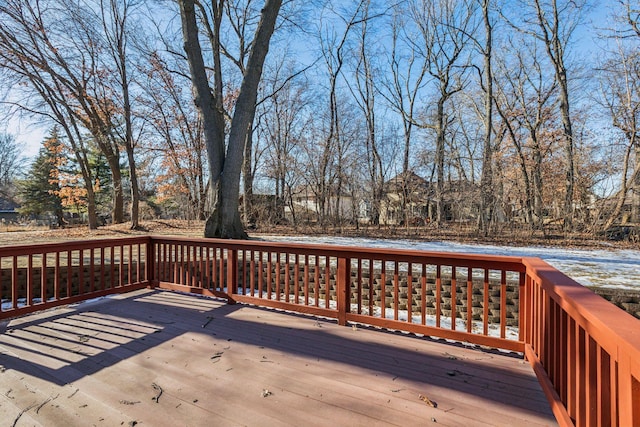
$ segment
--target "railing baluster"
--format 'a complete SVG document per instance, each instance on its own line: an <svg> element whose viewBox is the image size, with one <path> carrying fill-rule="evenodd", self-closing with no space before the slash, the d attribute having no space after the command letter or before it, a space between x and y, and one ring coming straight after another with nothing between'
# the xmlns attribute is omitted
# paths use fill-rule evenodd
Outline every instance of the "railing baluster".
<svg viewBox="0 0 640 427"><path fill-rule="evenodd" d="M47 257L47 252L43 252L41 255L42 259L41 264L41 295L40 297L43 304L47 302L47 288L48 280ZM0 277L0 284L2 283L1 276ZM1 269L1 259L0 261L0 271Z"/></svg>
<svg viewBox="0 0 640 427"><path fill-rule="evenodd" d="M315 306L319 308L319 304L320 296L319 298L320 288L320 271L319 256L317 255L315 256L314 277L314 283L315 287L314 292Z"/></svg>
<svg viewBox="0 0 640 427"><path fill-rule="evenodd" d="M290 254L287 252L282 255L285 257L284 270L284 289L283 293L285 297L285 302L290 302L290 262L289 257L290 259Z"/></svg>
<svg viewBox="0 0 640 427"><path fill-rule="evenodd" d="M427 304L427 283L426 264L422 262L421 281L421 294L420 298L421 304L421 324L424 325L426 324L426 316L427 312L426 308Z"/></svg>
<svg viewBox="0 0 640 427"><path fill-rule="evenodd" d="M219 272L218 285L217 289L222 292L224 292L224 287L225 279L224 275L225 273L226 263L224 253L224 247L216 247L216 256L218 257L219 263L218 274Z"/></svg>
<svg viewBox="0 0 640 427"><path fill-rule="evenodd" d="M507 292L506 271L502 269L501 273L500 294L500 337L505 339L506 333L507 306Z"/></svg>
<svg viewBox="0 0 640 427"><path fill-rule="evenodd" d="M407 308L408 314L407 319L408 323L413 323L413 310L412 312L413 306L413 288L412 263L410 262L408 263L407 272Z"/></svg>
<svg viewBox="0 0 640 427"><path fill-rule="evenodd" d="M325 309L329 309L330 305L331 295L330 288L331 290L331 282L330 275L331 277L330 268L330 258L327 254L327 256L325 256Z"/></svg>
<svg viewBox="0 0 640 427"><path fill-rule="evenodd" d="M457 308L457 275L456 266L452 266L451 269L451 328L454 332L456 330Z"/></svg>
<svg viewBox="0 0 640 427"><path fill-rule="evenodd" d="M81 295L85 293L84 282L84 251L85 250L81 249L78 252L78 295Z"/></svg>
<svg viewBox="0 0 640 427"><path fill-rule="evenodd" d="M375 299L374 291L375 285L374 266L374 262L373 258L368 258L369 266L369 297L368 316L374 316L374 297Z"/></svg>
<svg viewBox="0 0 640 427"><path fill-rule="evenodd" d="M362 302L363 298L362 281L362 259L358 257L357 262L357 285L356 283L357 313L362 315Z"/></svg>
<svg viewBox="0 0 640 427"><path fill-rule="evenodd" d="M33 285L34 287L33 278L33 254L29 254L28 257L26 284L26 302L27 306L33 306L34 292Z"/></svg>
<svg viewBox="0 0 640 427"><path fill-rule="evenodd" d="M467 332L472 333L473 321L473 270L470 266L467 269L467 293L466 297L467 309Z"/></svg>
<svg viewBox="0 0 640 427"><path fill-rule="evenodd" d="M54 300L59 300L60 298L60 276L59 278L60 270L60 252L56 250L55 255L54 280Z"/></svg>
<svg viewBox="0 0 640 427"><path fill-rule="evenodd" d="M265 275L264 268L264 254L261 250L257 253L259 254L258 267L259 271L258 278L258 294L259 298L263 298L264 284L264 279Z"/></svg>
<svg viewBox="0 0 640 427"><path fill-rule="evenodd" d="M304 305L307 306L309 305L309 291L310 293L309 284L310 277L309 266L309 255L305 253L304 258Z"/></svg>
<svg viewBox="0 0 640 427"><path fill-rule="evenodd" d="M124 262L124 245L122 244L120 245L119 246L119 285L120 287L124 286L125 279Z"/></svg>
<svg viewBox="0 0 640 427"><path fill-rule="evenodd" d="M211 267L210 280L210 288L213 290L217 290L219 281L218 276L218 272L219 264L217 246L212 246L214 247L209 247Z"/></svg>
<svg viewBox="0 0 640 427"><path fill-rule="evenodd" d="M109 288L113 288L116 287L115 278L115 246L111 246L110 249L110 284Z"/></svg>
<svg viewBox="0 0 640 427"><path fill-rule="evenodd" d="M485 268L484 270L483 283L483 334L486 335L488 334L489 318L489 303L490 299L489 276L489 269Z"/></svg>
<svg viewBox="0 0 640 427"><path fill-rule="evenodd" d="M293 291L295 296L294 299L295 304L299 304L299 300L300 294L299 296L300 283L299 285L300 277L300 260L299 255L297 252L295 255L295 265Z"/></svg>
<svg viewBox="0 0 640 427"><path fill-rule="evenodd" d="M67 273L66 294L66 298L70 298L72 295L72 271L73 267L72 256L72 251L68 249L67 254Z"/></svg>
<svg viewBox="0 0 640 427"><path fill-rule="evenodd" d="M89 251L89 257L90 261L89 268L89 292L93 293L95 290L95 248L90 248Z"/></svg>
<svg viewBox="0 0 640 427"><path fill-rule="evenodd" d="M272 259L272 255L271 251L268 251L267 260L267 297L268 299L272 299L272 276L273 276L272 272L273 266Z"/></svg>
<svg viewBox="0 0 640 427"><path fill-rule="evenodd" d="M442 297L442 289L441 270L441 266L439 263L436 267L436 327L439 328L441 327L441 311L442 303L441 305Z"/></svg>
<svg viewBox="0 0 640 427"><path fill-rule="evenodd" d="M14 255L12 258L11 286L12 297L11 299L12 307L14 310L18 308L19 301L18 272L18 257Z"/></svg>
<svg viewBox="0 0 640 427"><path fill-rule="evenodd" d="M394 320L398 321L399 317L399 290L400 286L399 275L399 263L396 261L394 261L394 269L393 286L394 292L393 290L393 295L394 303L393 301L394 315Z"/></svg>
<svg viewBox="0 0 640 427"><path fill-rule="evenodd" d="M132 284L133 282L133 272L133 261L134 261L132 253L133 251L133 246L131 243L128 247L127 260L128 269L127 274L127 284Z"/></svg>

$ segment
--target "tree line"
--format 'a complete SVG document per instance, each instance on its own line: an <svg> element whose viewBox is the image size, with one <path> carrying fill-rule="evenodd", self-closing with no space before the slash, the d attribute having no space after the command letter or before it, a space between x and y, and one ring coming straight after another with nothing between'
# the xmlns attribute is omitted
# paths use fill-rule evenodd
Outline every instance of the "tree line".
<svg viewBox="0 0 640 427"><path fill-rule="evenodd" d="M128 220L135 229L143 212L206 220L205 236L244 237L246 228L269 212L273 220L301 223L310 220L324 227L365 220L374 226L386 222L391 181L398 197L393 212L399 223L410 224L416 219L411 175L423 178L426 211L417 215L438 227L452 219L451 209L485 235L515 222L536 231L554 223L566 231L599 231L620 223L640 223L640 145L636 120L640 103L639 6L631 0L610 1L602 15L594 14L591 0L408 0L391 4L377 0L296 2L241 0L8 0L0 3L0 101L7 118L23 116L52 129L29 173L18 187L9 177L17 162L3 152L16 153L12 137L0 138L0 182L6 197L18 194L27 210L60 214L71 206L86 213L90 229L107 213L114 224ZM58 169L44 173L55 205L28 208L37 170L45 161Z"/></svg>

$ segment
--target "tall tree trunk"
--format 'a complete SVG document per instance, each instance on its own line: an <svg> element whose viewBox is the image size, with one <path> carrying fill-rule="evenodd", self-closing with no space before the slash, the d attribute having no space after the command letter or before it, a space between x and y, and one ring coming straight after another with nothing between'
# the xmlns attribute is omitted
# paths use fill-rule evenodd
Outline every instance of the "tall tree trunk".
<svg viewBox="0 0 640 427"><path fill-rule="evenodd" d="M544 224L543 199L542 161L543 157L537 142L534 139L534 149L533 156L534 164L532 172L533 176L533 189L534 193L533 195L535 215L535 229L541 229Z"/></svg>
<svg viewBox="0 0 640 427"><path fill-rule="evenodd" d="M127 146L127 153L129 165L130 174L131 196L131 208L130 206L131 223L130 228L134 230L139 228L139 205L140 197L136 163L134 153L132 147Z"/></svg>
<svg viewBox="0 0 640 427"><path fill-rule="evenodd" d="M535 4L539 26L541 30L541 38L545 45L548 56L552 63L555 73L555 79L559 88L559 107L563 128L564 146L566 166L564 220L564 229L570 231L573 227L573 203L575 179L575 164L574 141L570 111L569 92L566 66L564 61L567 48L567 41L562 39L560 25L571 26L572 22L564 22L561 17L562 11L558 6L557 0L550 1L548 5L551 9L545 11L541 0L535 0ZM565 8L565 12L571 9Z"/></svg>
<svg viewBox="0 0 640 427"><path fill-rule="evenodd" d="M486 43L483 51L484 63L484 120L485 135L484 140L482 169L481 184L481 200L480 213L478 219L478 229L486 236L488 235L493 215L494 205L493 172L492 164L493 160L492 137L493 99L492 47L492 28L489 13L489 0L482 0L482 9L485 31Z"/></svg>
<svg viewBox="0 0 640 427"><path fill-rule="evenodd" d="M113 201L112 214L112 222L115 224L119 224L124 222L124 199L122 181L122 176L120 168L120 162L119 157L111 153L108 154L103 150L112 175L112 183L113 187L112 192Z"/></svg>
<svg viewBox="0 0 640 427"><path fill-rule="evenodd" d="M572 123L570 113L570 109L566 71L563 64L559 72L561 81L560 86L560 105L564 136L565 140L566 172L565 186L566 190L564 212L564 228L569 231L573 229L574 205L575 169L575 151L572 127Z"/></svg>
<svg viewBox="0 0 640 427"><path fill-rule="evenodd" d="M637 224L640 223L640 173L636 173L633 181L632 196L631 217L631 221ZM636 172L640 169L638 166L640 163L640 144L636 143L635 146Z"/></svg>
<svg viewBox="0 0 640 427"><path fill-rule="evenodd" d="M444 165L445 143L445 133L444 100L442 96L438 101L437 107L436 128L436 151L435 155L436 179L436 222L438 226L442 225L444 218Z"/></svg>
<svg viewBox="0 0 640 427"><path fill-rule="evenodd" d="M252 167L253 145L253 134L252 130L253 124L252 122L247 134L244 150L244 158L242 175L243 177L243 191L244 195L243 199L244 225L250 226L255 225L256 218L253 209L253 172Z"/></svg>

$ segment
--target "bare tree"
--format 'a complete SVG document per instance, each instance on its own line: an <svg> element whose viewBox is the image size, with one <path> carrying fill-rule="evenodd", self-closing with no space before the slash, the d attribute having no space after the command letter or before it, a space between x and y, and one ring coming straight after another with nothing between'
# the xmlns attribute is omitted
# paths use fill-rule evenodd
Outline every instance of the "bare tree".
<svg viewBox="0 0 640 427"><path fill-rule="evenodd" d="M6 188L16 177L23 163L23 158L21 154L20 147L13 135L6 133L0 133L0 195L2 195Z"/></svg>
<svg viewBox="0 0 640 427"><path fill-rule="evenodd" d="M124 124L123 132L119 132L119 126L113 126L113 133L119 133L119 139L125 147L129 168L129 173L131 197L131 206L130 211L131 229L139 229L139 208L140 196L138 180L138 174L134 152L135 144L133 126L134 117L131 98L132 70L130 63L133 59L129 43L132 11L139 5L140 0L100 0L99 5L101 19L106 47L112 62L108 68L115 68L115 82L114 98L119 103L118 108Z"/></svg>
<svg viewBox="0 0 640 427"><path fill-rule="evenodd" d="M192 0L179 0L185 50L189 64L190 72L195 94L195 102L203 121L204 135L207 147L213 208L213 212L209 215L205 228L205 237L242 238L246 236L239 214L239 197L240 175L244 158L244 150L248 132L254 116L258 89L263 67L282 0L266 0L261 13L251 45L246 67L236 102L228 134L228 143L225 150L226 131L221 60L222 53L220 39L224 0L217 0L211 3L212 20L207 26L213 64L213 79L214 87L210 88L208 75L199 38L199 28L196 11L196 2ZM210 16L202 12L200 16L201 22L207 22Z"/></svg>
<svg viewBox="0 0 640 427"><path fill-rule="evenodd" d="M259 124L262 146L264 150L264 167L266 171L265 175L275 182L275 195L276 203L283 206L287 205L293 214L295 224L295 207L292 200L294 188L300 181L300 177L298 173L300 160L299 155L300 143L307 126L305 90L309 88L302 82L287 78L292 74L291 62L281 61L275 64L275 68L270 74L270 78L265 79L265 88L271 95L259 105L260 117Z"/></svg>
<svg viewBox="0 0 640 427"><path fill-rule="evenodd" d="M352 11L348 13L346 18L339 14L334 16L344 27L341 34L337 34L335 30L337 26L322 22L318 31L321 53L326 65L329 82L328 104L329 124L319 163L317 196L318 210L321 226L326 226L325 219L328 213L330 194L333 189L338 198L340 196L342 175L340 170L342 166L340 162L336 162L337 171L334 176L337 182L333 183L330 165L337 151L343 151L339 143L341 138L339 125L340 121L338 102L338 80L345 62L345 52L349 35L353 28L362 23L361 12L368 2L364 0L360 0Z"/></svg>
<svg viewBox="0 0 640 427"><path fill-rule="evenodd" d="M640 42L640 11L627 0L620 2L620 8L614 16L619 24L618 28L607 29L608 36L612 41L615 49L610 56L599 68L601 94L599 98L600 102L606 109L613 125L622 135L621 139L625 141L620 176L620 183L614 207L609 213L602 228L607 229L620 218L624 206L631 198L631 214L629 220L633 222L640 222L640 55L638 51L638 42Z"/></svg>
<svg viewBox="0 0 640 427"><path fill-rule="evenodd" d="M138 96L138 103L141 108L136 111L146 123L145 139L148 143L143 148L153 153L154 158L159 153L160 172L157 177L159 187L158 194L163 199L174 199L184 218L205 220L206 188L205 149L202 131L202 123L194 105L189 87L188 71L181 68L187 64L168 54L164 59L159 52L151 51L146 55L147 61L139 64L141 75L138 79L138 84L142 92Z"/></svg>
<svg viewBox="0 0 640 427"><path fill-rule="evenodd" d="M397 5L394 9L394 13L391 27L392 47L389 57L391 73L391 78L382 82L384 89L381 93L388 103L401 117L403 133L403 152L401 173L403 177L408 178L410 173L412 153L411 149L415 125L414 123L418 97L425 84L428 64L428 57L420 55L421 49L415 43L417 35L409 25L406 10ZM403 179L400 183L401 187L400 216L404 218L405 224L409 226L409 212L407 208L411 191L409 179Z"/></svg>
<svg viewBox="0 0 640 427"><path fill-rule="evenodd" d="M465 86L465 68L468 64L468 59L465 55L466 49L471 40L470 34L474 33L477 25L475 18L475 3L465 0L443 1L432 1L422 0L412 7L411 15L420 32L421 53L428 61L428 72L435 83L435 110L432 114L432 118L427 122L423 121L421 125L432 130L435 134L435 169L436 177L435 196L436 206L435 221L440 225L444 220L445 140L449 119L446 114L446 106L455 94L463 90Z"/></svg>
<svg viewBox="0 0 640 427"><path fill-rule="evenodd" d="M545 133L554 126L553 121L555 117L551 110L551 102L557 88L555 81L547 81L544 76L544 71L539 58L539 53L534 46L527 45L526 41L519 39L511 42L507 49L515 54L512 62L498 61L496 107L501 119L506 133L515 148L525 189L524 196L528 222L536 229L542 228L544 207L542 166L545 157L550 149Z"/></svg>
<svg viewBox="0 0 640 427"><path fill-rule="evenodd" d="M136 162L134 154L133 117L131 101L131 74L129 63L132 59L128 41L131 15L133 9L139 4L139 0L109 0L73 2L66 0L59 0L45 5L36 1L28 2L7 2L3 8L6 30L5 53L30 65L35 78L50 84L57 102L63 102L68 105L66 115L72 115L81 127L87 130L106 158L112 175L113 195L112 219L114 223L124 222L124 203L120 153L120 147L124 146L127 154L132 195L131 212L132 229L138 227L138 207L139 197ZM35 80L28 77L26 71L14 66L13 72L29 79L31 88L36 86ZM41 97L45 93L38 89L34 89ZM24 102L22 107L29 108Z"/></svg>
<svg viewBox="0 0 640 427"><path fill-rule="evenodd" d="M88 94L87 88L91 86L89 80L92 75L88 67L93 64L91 51L75 50L84 40L69 38L65 26L61 26L65 21L66 16L58 16L55 9L41 9L31 2L15 1L8 1L0 5L0 55L5 68L11 76L10 85L14 91L7 99L20 99L13 105L27 112L44 117L60 125L79 165L86 190L89 228L97 228L97 217L94 187L94 179L87 154L83 129L86 123L85 116L89 113L97 115L96 104ZM81 63L72 65L62 52L71 57L77 52L76 58ZM23 91L24 96L20 97L16 96L15 90ZM102 135L97 128L91 128L95 135ZM54 45L54 36L59 43Z"/></svg>
<svg viewBox="0 0 640 427"><path fill-rule="evenodd" d="M365 135L365 150L369 180L370 199L371 209L369 216L371 224L376 225L380 224L381 205L384 193L385 172L392 159L383 157L381 144L382 140L378 134L378 124L376 120L376 96L378 92L376 88L376 71L372 60L373 54L371 53L374 34L370 34L371 30L369 23L371 5L369 0L363 4L361 12L361 21L356 50L354 54L356 64L353 73L353 82L347 84L363 116L366 128Z"/></svg>
<svg viewBox="0 0 640 427"><path fill-rule="evenodd" d="M494 199L493 176L493 148L492 139L493 129L492 125L493 121L493 73L492 69L493 55L493 25L490 12L491 0L480 0L481 5L485 36L485 42L480 48L483 59L484 68L481 74L481 83L484 93L484 110L483 123L485 132L483 150L481 188L480 211L478 217L478 229L486 235L488 235L493 218L495 204Z"/></svg>
<svg viewBox="0 0 640 427"><path fill-rule="evenodd" d="M566 230L571 230L573 226L574 194L575 190L575 145L572 121L568 68L568 56L572 38L576 29L581 22L583 12L587 6L586 0L534 0L530 2L522 2L516 9L520 15L514 18L508 18L511 25L542 43L553 69L555 80L558 86L558 107L562 122L563 131L566 174L565 181L564 226Z"/></svg>

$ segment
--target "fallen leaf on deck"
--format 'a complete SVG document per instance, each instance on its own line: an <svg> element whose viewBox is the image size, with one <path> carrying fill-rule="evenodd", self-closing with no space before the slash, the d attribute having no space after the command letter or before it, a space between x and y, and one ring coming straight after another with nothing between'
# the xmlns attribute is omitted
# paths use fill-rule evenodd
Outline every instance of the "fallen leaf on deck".
<svg viewBox="0 0 640 427"><path fill-rule="evenodd" d="M424 401L426 404L434 408L437 408L437 403L426 396L421 394L418 395L418 396L420 400Z"/></svg>
<svg viewBox="0 0 640 427"><path fill-rule="evenodd" d="M151 398L153 399L150 400L157 402L155 403L159 403L159 399L163 392L163 390L160 386L155 383L152 383L153 390L154 389L157 393L157 395Z"/></svg>

